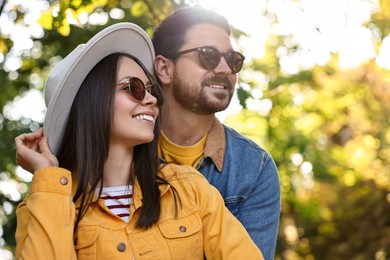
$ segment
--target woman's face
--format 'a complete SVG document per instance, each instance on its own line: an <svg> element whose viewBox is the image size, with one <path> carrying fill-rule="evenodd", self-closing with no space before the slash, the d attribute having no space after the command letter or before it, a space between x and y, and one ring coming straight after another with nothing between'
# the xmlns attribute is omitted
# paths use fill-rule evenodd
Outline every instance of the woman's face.
<svg viewBox="0 0 390 260"><path fill-rule="evenodd" d="M128 84L126 84L130 79L136 77L140 79L146 87L151 84L143 70L135 61L128 57L124 57L119 60L119 68L117 76L114 105L114 113L113 124L111 128L110 138L111 144L115 143L129 147L133 147L140 144L152 142L154 135L153 131L156 119L159 113L159 109L157 105L157 99L147 91L145 93L145 97L140 101L133 97L129 92Z"/></svg>

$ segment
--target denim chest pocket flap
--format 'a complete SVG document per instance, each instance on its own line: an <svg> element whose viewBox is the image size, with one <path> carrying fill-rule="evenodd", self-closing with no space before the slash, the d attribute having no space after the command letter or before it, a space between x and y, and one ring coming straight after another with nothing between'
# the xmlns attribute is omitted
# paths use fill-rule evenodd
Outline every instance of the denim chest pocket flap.
<svg viewBox="0 0 390 260"><path fill-rule="evenodd" d="M75 239L75 248L76 250L85 248L90 247L94 244L95 244L97 240L99 235L99 231L97 227L79 227L76 238Z"/></svg>
<svg viewBox="0 0 390 260"><path fill-rule="evenodd" d="M202 223L199 215L195 213L185 217L181 217L177 219L170 219L162 222L158 224L159 229L164 237L169 239L189 237L201 231L202 227Z"/></svg>

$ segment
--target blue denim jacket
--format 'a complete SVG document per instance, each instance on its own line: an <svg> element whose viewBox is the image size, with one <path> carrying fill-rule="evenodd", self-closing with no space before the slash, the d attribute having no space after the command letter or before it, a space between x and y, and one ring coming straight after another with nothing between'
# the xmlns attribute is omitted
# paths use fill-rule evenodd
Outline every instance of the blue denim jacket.
<svg viewBox="0 0 390 260"><path fill-rule="evenodd" d="M204 156L197 168L208 180L211 184L217 188L222 195L228 208L239 220L244 226L253 240L261 250L265 259L268 260L274 259L281 207L279 175L275 164L270 154L260 147L255 143L232 129L222 124L216 118L214 124L209 132L204 151Z"/></svg>

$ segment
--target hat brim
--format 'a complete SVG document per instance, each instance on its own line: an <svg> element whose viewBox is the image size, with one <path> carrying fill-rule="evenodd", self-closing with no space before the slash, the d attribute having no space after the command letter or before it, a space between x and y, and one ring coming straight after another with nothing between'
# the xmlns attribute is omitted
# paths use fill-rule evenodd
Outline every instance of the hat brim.
<svg viewBox="0 0 390 260"><path fill-rule="evenodd" d="M141 61L146 68L153 74L154 49L149 37L143 29L137 25L130 23L119 23L110 26L104 29L91 38L86 44L81 44L58 64L51 72L46 83L45 94L45 98L47 109L44 121L44 133L48 138L49 146L53 154L57 154L69 116L70 110L76 95L83 81L94 66L104 58L109 55L115 53L122 53L134 56Z"/></svg>

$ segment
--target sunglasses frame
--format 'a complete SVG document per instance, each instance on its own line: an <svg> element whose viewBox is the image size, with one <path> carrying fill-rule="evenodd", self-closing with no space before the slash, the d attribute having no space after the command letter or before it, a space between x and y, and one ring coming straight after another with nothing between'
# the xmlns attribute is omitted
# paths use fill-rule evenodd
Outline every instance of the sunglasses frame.
<svg viewBox="0 0 390 260"><path fill-rule="evenodd" d="M161 87L156 83L145 85L142 80L137 77L131 77L127 79L126 80L126 81L116 84L117 87L121 87L121 89L126 90L127 90L130 95L135 99L138 101L142 101L145 97L146 93L146 91L148 92L157 99L157 105L160 106L162 105L164 100L163 99ZM143 87L142 91L143 90L140 94L140 96L132 90L131 84L134 82L138 83L137 84L137 86L141 86Z"/></svg>
<svg viewBox="0 0 390 260"><path fill-rule="evenodd" d="M237 51L221 52L216 48L212 46L202 46L177 52L172 58L176 58L184 54L186 54L192 52L197 52L199 61L202 66L203 67L208 70L212 70L216 68L220 62L223 56L225 60L229 67L233 73L238 73L242 68L245 58L245 56L238 52ZM219 57L217 62L216 65L210 64L206 64L204 63L208 61L203 57L202 56L206 49L211 50L218 54ZM228 56L232 54L237 55L240 57L240 61L241 63L239 69L236 69L234 63L233 65Z"/></svg>

